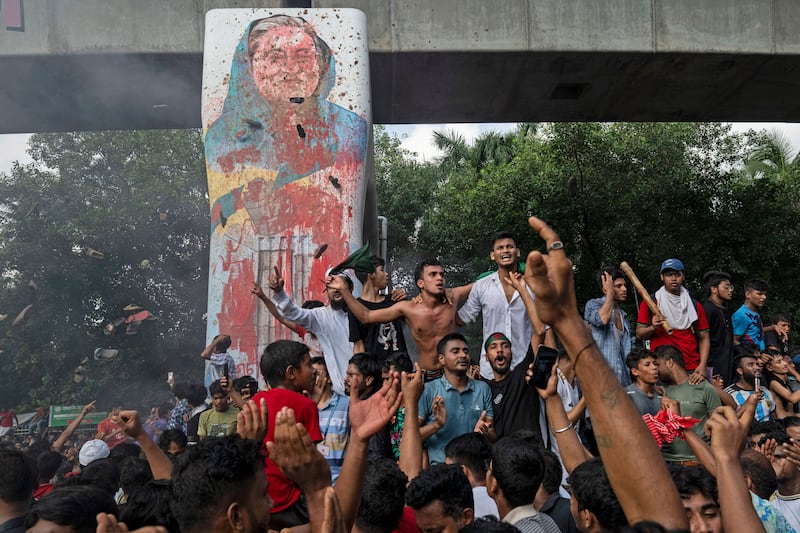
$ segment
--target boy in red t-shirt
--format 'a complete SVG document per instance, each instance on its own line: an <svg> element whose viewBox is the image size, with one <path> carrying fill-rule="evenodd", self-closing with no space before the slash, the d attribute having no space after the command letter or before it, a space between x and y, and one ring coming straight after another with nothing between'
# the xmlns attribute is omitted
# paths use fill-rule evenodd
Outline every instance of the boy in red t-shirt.
<svg viewBox="0 0 800 533"><path fill-rule="evenodd" d="M284 405L294 410L296 420L302 423L314 443L322 442L317 405L301 393L305 390L310 391L314 386L314 373L308 347L300 342L285 340L279 340L268 345L261 358L260 368L265 380L270 385L270 390L257 393L252 399L256 405L260 405L260 399L264 397L268 411L268 431L263 443L274 440L275 417ZM274 462L267 458L265 462L265 470L268 480L268 492L274 503L271 513L270 524L271 528L278 530L309 523L308 510L300 490L284 476L281 470Z"/></svg>

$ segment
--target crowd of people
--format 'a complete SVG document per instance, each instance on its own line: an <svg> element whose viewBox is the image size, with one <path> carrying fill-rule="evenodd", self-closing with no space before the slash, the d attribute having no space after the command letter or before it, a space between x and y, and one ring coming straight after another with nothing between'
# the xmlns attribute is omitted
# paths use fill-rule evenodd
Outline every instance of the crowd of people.
<svg viewBox="0 0 800 533"><path fill-rule="evenodd" d="M494 234L489 252L498 269L463 287L447 288L444 268L437 260L422 261L415 271L416 296L398 290L385 295L389 279L381 257L351 274L337 273L326 278L328 303L308 302L299 307L285 290L280 270L272 270L267 291L254 282L252 292L280 322L304 341L280 340L269 344L260 357L260 376L238 376L230 354L231 338L222 331L202 352L212 380L209 386L170 380L174 402L154 407L146 418L122 405L113 406L93 434L80 439L78 429L95 404L90 401L66 429L15 442L9 432L0 438L0 531L179 531L260 532L271 530L366 533L484 531L560 532L665 531L718 532L800 532L800 381L789 340L790 318L779 313L765 327L760 316L769 286L757 278L744 283L744 304L732 313L733 277L719 270L705 274L703 301L694 300L685 286L685 265L676 257L660 265L662 288L644 297L633 326L623 308L631 288L622 270L605 266L598 274L599 297L586 302L581 317L575 295L572 265L556 232L533 216L528 222L546 244L546 252L531 251L521 269L521 252L512 233ZM482 316L483 336L480 354L471 354L467 339L456 330ZM419 351L416 362L406 352L412 341ZM354 296L354 275L363 291Z"/></svg>

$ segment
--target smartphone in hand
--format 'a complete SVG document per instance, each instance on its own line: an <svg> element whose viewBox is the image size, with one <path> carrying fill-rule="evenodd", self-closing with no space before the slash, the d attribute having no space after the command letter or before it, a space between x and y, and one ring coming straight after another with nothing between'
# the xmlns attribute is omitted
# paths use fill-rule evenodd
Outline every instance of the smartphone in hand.
<svg viewBox="0 0 800 533"><path fill-rule="evenodd" d="M558 359L558 350L543 345L539 345L533 367L533 374L530 380L530 384L536 388L545 389L553 368Z"/></svg>

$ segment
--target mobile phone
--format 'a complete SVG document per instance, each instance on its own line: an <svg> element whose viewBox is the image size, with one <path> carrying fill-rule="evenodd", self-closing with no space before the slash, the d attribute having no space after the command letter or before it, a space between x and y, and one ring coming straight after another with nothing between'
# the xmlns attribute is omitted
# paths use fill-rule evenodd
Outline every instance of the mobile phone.
<svg viewBox="0 0 800 533"><path fill-rule="evenodd" d="M174 378L174 374L171 370L169 373L168 371L168 376L167 381L168 383L172 381Z"/></svg>
<svg viewBox="0 0 800 533"><path fill-rule="evenodd" d="M557 361L559 354L557 350L543 345L539 345L533 367L533 374L530 380L530 384L536 388L545 389L553 368Z"/></svg>
<svg viewBox="0 0 800 533"><path fill-rule="evenodd" d="M754 390L757 394L760 390L761 386L761 376L757 374L754 378Z"/></svg>
<svg viewBox="0 0 800 533"><path fill-rule="evenodd" d="M228 366L226 363L223 367L223 378L224 376L226 380L230 381L230 377L229 373Z"/></svg>

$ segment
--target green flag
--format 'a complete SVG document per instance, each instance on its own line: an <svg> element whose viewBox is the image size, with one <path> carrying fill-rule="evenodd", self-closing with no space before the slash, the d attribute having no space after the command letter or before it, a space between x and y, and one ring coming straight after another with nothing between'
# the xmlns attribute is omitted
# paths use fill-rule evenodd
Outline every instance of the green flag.
<svg viewBox="0 0 800 533"><path fill-rule="evenodd" d="M369 242L354 252L341 263L331 269L330 274L335 275L342 273L345 269L351 269L357 272L363 272L370 273L374 272L374 266L371 260L374 254L371 251Z"/></svg>

